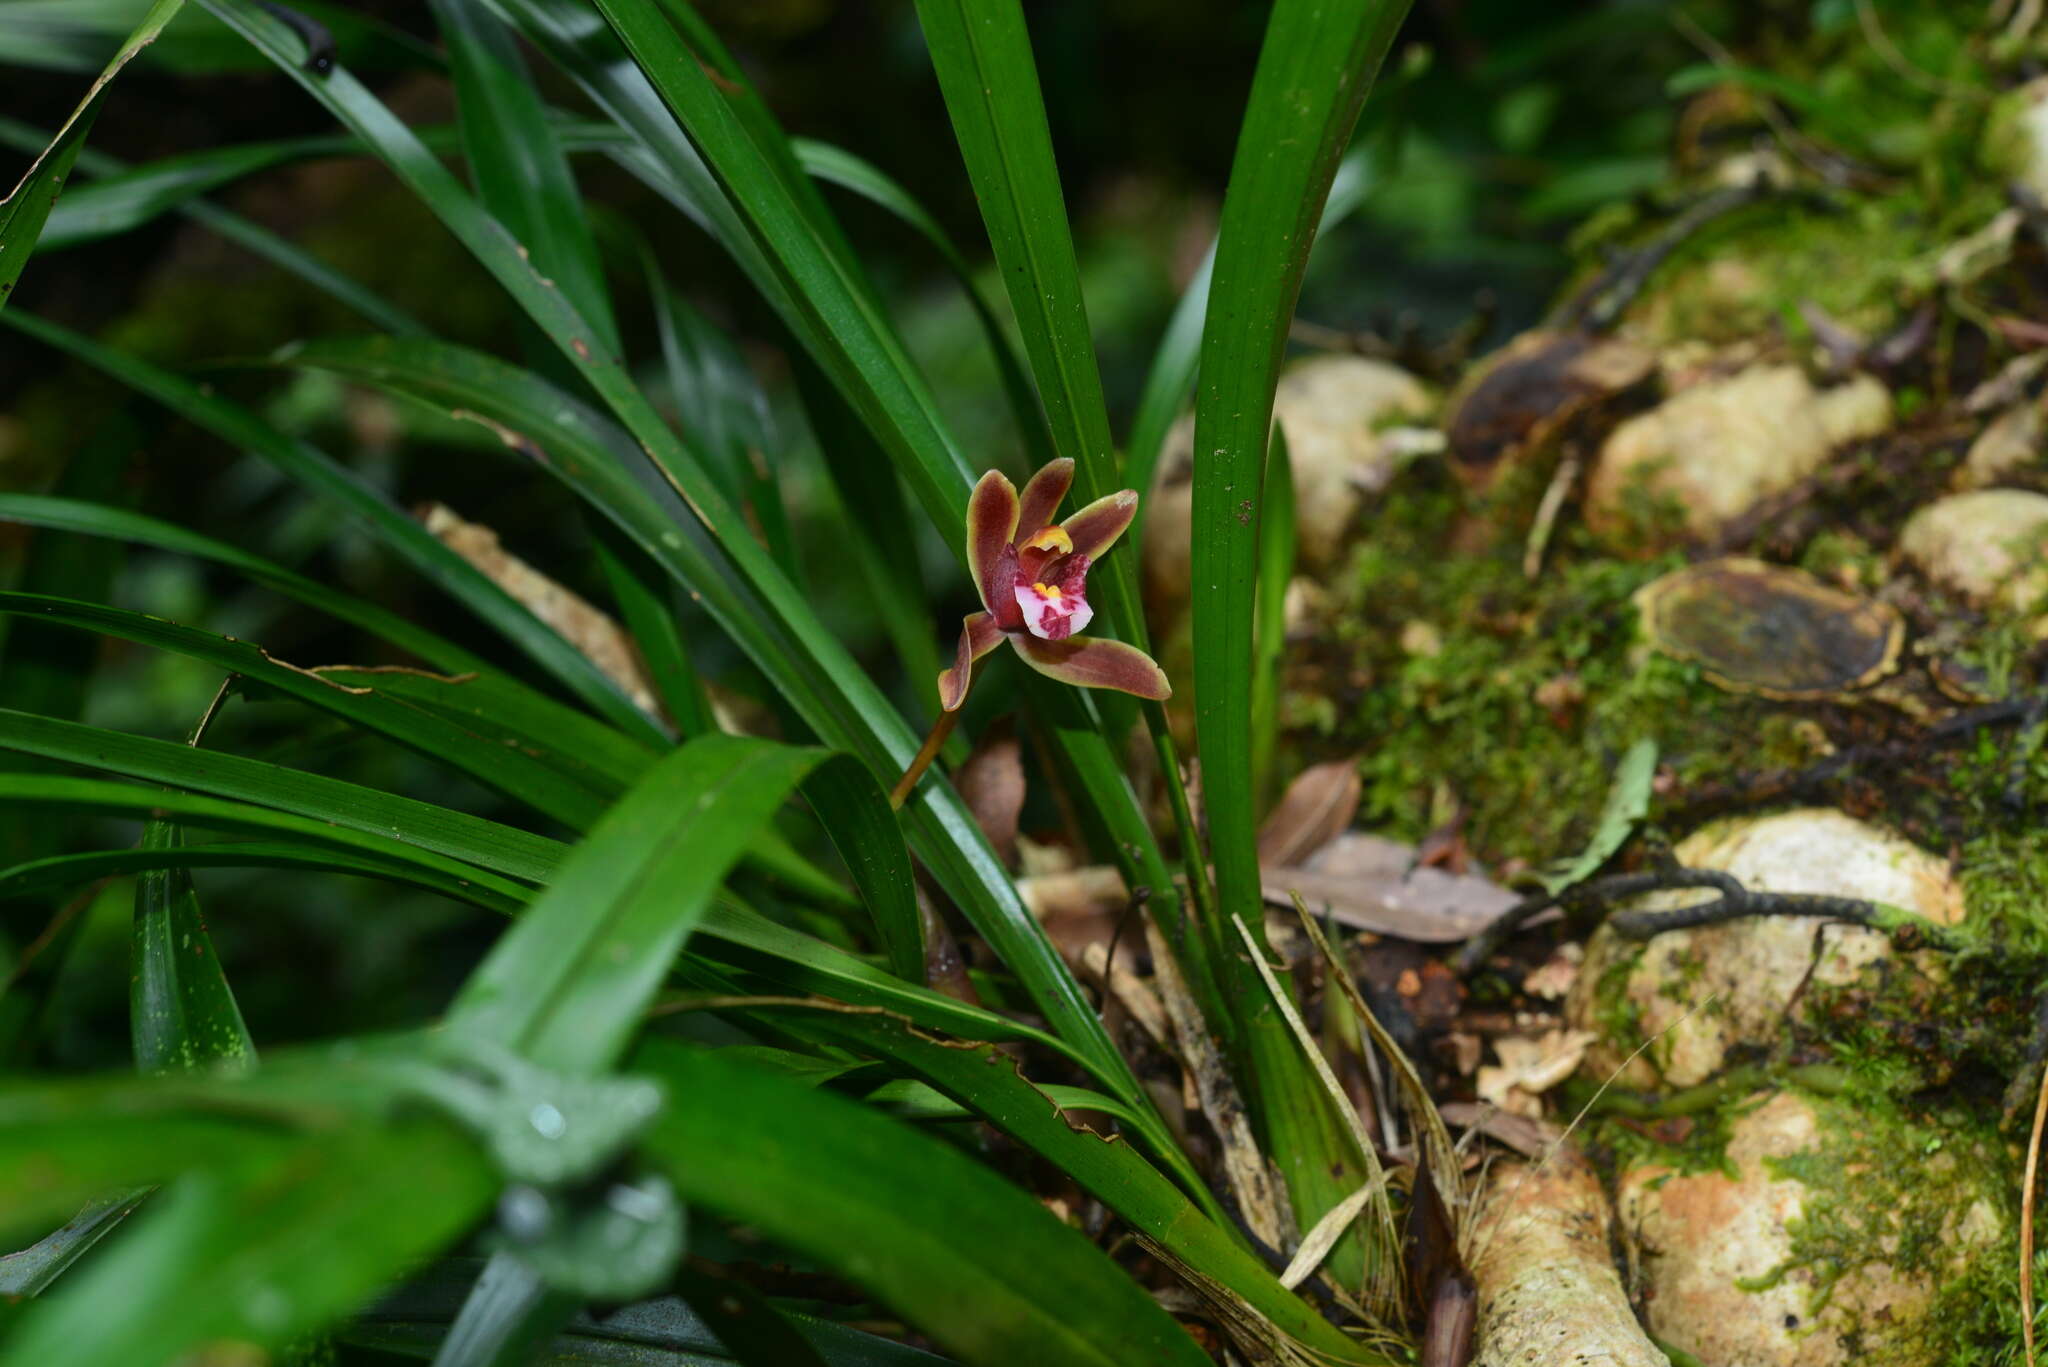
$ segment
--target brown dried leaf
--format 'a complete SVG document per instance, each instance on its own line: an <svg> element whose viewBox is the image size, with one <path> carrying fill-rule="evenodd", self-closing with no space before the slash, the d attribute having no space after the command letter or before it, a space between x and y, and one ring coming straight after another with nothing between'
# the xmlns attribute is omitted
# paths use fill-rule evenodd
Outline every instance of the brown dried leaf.
<svg viewBox="0 0 2048 1367"><path fill-rule="evenodd" d="M1547 1120L1512 1114L1485 1102L1447 1102L1438 1107L1445 1121L1462 1129L1478 1132L1527 1157L1540 1158L1561 1142L1564 1134L1562 1128Z"/></svg>
<svg viewBox="0 0 2048 1367"><path fill-rule="evenodd" d="M1596 1031L1553 1029L1536 1039L1512 1036L1498 1037L1492 1041L1500 1066L1479 1068L1474 1087L1481 1099L1509 1112L1534 1118L1542 1117L1540 1094L1568 1078L1578 1069L1588 1047L1598 1039Z"/></svg>
<svg viewBox="0 0 2048 1367"><path fill-rule="evenodd" d="M953 784L968 806L976 822L1007 867L1014 867L1017 856L1018 824L1026 796L1026 783L1021 758L1021 747L1007 719L990 726L967 759L953 775Z"/></svg>
<svg viewBox="0 0 2048 1367"><path fill-rule="evenodd" d="M1248 1228L1270 1247L1286 1250L1296 1243L1296 1226L1286 1191L1260 1151L1251 1130L1247 1112L1221 1054L1179 972L1172 953L1150 916L1143 916L1147 941L1154 965L1154 984L1171 1025L1180 1059L1191 1078L1202 1111L1220 1141L1225 1180Z"/></svg>
<svg viewBox="0 0 2048 1367"><path fill-rule="evenodd" d="M1301 864L1345 830L1355 816L1363 789L1354 758L1312 766L1296 776L1263 824L1257 837L1260 864L1280 866Z"/></svg>
<svg viewBox="0 0 2048 1367"><path fill-rule="evenodd" d="M496 532L488 526L467 521L445 505L430 502L417 511L428 531L574 646L619 687L633 704L653 717L661 715L660 706L635 645L615 620L585 599L557 583L502 547Z"/></svg>
<svg viewBox="0 0 2048 1367"><path fill-rule="evenodd" d="M1375 836L1345 832L1300 866L1265 867L1261 877L1267 901L1288 906L1297 891L1313 913L1326 913L1345 926L1424 943L1453 943L1471 936L1520 900L1515 894L1476 874L1452 874L1436 868L1414 867L1414 848Z"/></svg>

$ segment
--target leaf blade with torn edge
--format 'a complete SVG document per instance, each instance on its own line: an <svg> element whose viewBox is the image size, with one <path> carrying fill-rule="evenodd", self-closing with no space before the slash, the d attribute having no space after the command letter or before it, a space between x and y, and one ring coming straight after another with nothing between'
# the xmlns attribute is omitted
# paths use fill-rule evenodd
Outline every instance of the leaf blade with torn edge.
<svg viewBox="0 0 2048 1367"><path fill-rule="evenodd" d="M0 204L0 309L22 273L97 114L105 91L120 70L158 35L183 6L185 0L157 0L92 85L87 94L14 190Z"/></svg>

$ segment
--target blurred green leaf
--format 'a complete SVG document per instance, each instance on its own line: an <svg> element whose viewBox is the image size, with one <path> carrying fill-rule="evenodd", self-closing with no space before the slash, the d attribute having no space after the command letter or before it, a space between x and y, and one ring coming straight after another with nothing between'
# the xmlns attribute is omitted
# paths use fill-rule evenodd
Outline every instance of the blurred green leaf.
<svg viewBox="0 0 2048 1367"><path fill-rule="evenodd" d="M957 280L988 342L1031 469L1056 457L1043 410L1010 336L978 282L975 273L938 221L902 186L877 167L840 147L812 139L790 138L790 146L799 164L812 178L847 189L892 214L927 240Z"/></svg>
<svg viewBox="0 0 2048 1367"><path fill-rule="evenodd" d="M90 852L31 861L0 871L0 895L75 887L102 878L158 869L223 868L283 868L347 874L406 884L505 914L513 914L526 904L527 890L479 870L465 868L459 873L445 872L408 851L405 859L379 858L324 844L247 840L184 844L165 850L126 849ZM250 806L236 813L251 828L297 819ZM141 812L151 808L137 796L104 807ZM179 794L172 802L179 807L207 800ZM13 793L0 788L0 801L19 800Z"/></svg>
<svg viewBox="0 0 2048 1367"><path fill-rule="evenodd" d="M12 65L83 71L99 67L112 45L133 27L146 0L0 0L0 60ZM294 0L293 7L326 27L334 38L340 60L384 70L439 66L439 57L428 44L333 0ZM193 75L245 70L254 65L244 45L218 23L197 12L186 12L145 52L144 65Z"/></svg>
<svg viewBox="0 0 2048 1367"><path fill-rule="evenodd" d="M1155 350L1138 403L1126 445L1124 483L1146 497L1150 493L1156 468L1169 428L1184 409L1196 383L1215 257L1213 244L1187 283ZM1319 239L1358 210L1365 200L1371 181L1372 152L1365 146L1353 147L1340 161L1326 197L1317 233ZM1141 534L1144 517L1142 510L1131 534Z"/></svg>
<svg viewBox="0 0 2048 1367"><path fill-rule="evenodd" d="M430 759L447 764L576 829L586 829L603 810L613 786L586 756L513 748L420 707L385 687L381 676L363 671L336 679L278 660L256 644L233 640L122 609L37 595L0 594L0 612L19 614L186 655L263 684L412 747Z"/></svg>
<svg viewBox="0 0 2048 1367"><path fill-rule="evenodd" d="M652 768L567 857L548 888L465 984L448 1016L451 1033L495 1041L546 1068L585 1072L607 1066L621 1050L720 882L759 828L805 778L822 765L853 763L816 750L739 737L708 735L684 744Z"/></svg>
<svg viewBox="0 0 2048 1367"><path fill-rule="evenodd" d="M216 751L196 752L184 745L0 708L0 748L121 774L137 779L236 799L388 840L402 849L409 847L458 858L513 878L542 883L553 873L564 848L559 842L461 812L315 774ZM31 778L0 778L7 787L19 790Z"/></svg>
<svg viewBox="0 0 2048 1367"><path fill-rule="evenodd" d="M129 510L75 498L0 492L0 521L61 531L80 536L120 540L210 560L408 651L432 668L449 673L497 672L479 657L377 605L336 590L230 544ZM65 593L61 590L26 583L23 587L34 592ZM102 593L69 592L75 598L104 598Z"/></svg>
<svg viewBox="0 0 2048 1367"><path fill-rule="evenodd" d="M0 204L0 310L5 304L29 259L96 115L107 87L126 64L153 41L182 8L185 0L156 0L87 91L86 95L13 191Z"/></svg>
<svg viewBox="0 0 2048 1367"><path fill-rule="evenodd" d="M619 1367L712 1367L733 1360L705 1319L674 1295L577 1317L561 1337L531 1361L551 1367L572 1364L615 1364ZM431 1356L479 1269L475 1259L442 1259L370 1308L342 1333L346 1342L414 1357ZM777 1312L797 1329L830 1367L940 1367L947 1359L828 1320L776 1306Z"/></svg>
<svg viewBox="0 0 2048 1367"><path fill-rule="evenodd" d="M417 1119L359 1124L287 1145L275 1158L185 1175L162 1193L92 1262L27 1313L0 1361L20 1364L62 1362L80 1367L121 1367L178 1359L205 1343L233 1340L275 1347L322 1326L357 1306L401 1270L455 1240L488 1206L496 1184L480 1152L440 1122Z"/></svg>
<svg viewBox="0 0 2048 1367"><path fill-rule="evenodd" d="M950 1352L979 1367L1063 1367L1067 1364L1207 1364L1208 1358L1153 1300L1077 1231L1062 1225L1034 1201L944 1144L843 1098L718 1057L715 1051L678 1051L667 1058L663 1077L677 1096L717 1097L717 1106L674 1106L650 1129L645 1146L689 1200L748 1224L863 1284Z"/></svg>
<svg viewBox="0 0 2048 1367"><path fill-rule="evenodd" d="M211 942L188 867L175 864L146 870L135 883L131 962L131 1028L136 1067L146 1074L193 1070L217 1064L245 1070L256 1062L254 1044ZM144 828L140 852L154 854L183 844L181 829L169 821L153 820Z"/></svg>
<svg viewBox="0 0 2048 1367"><path fill-rule="evenodd" d="M231 444L265 457L285 474L349 512L384 546L411 564L430 583L450 594L617 726L652 742L665 742L658 729L584 655L367 482L310 445L276 430L250 411L201 386L40 319L11 311L0 313L0 320L74 355L163 404Z"/></svg>
<svg viewBox="0 0 2048 1367"><path fill-rule="evenodd" d="M1264 945L1251 757L1253 633L1262 491L1279 365L1306 262L1335 172L1374 76L1408 7L1404 0L1278 0L1268 24L1223 207L1202 344L1194 439L1192 563L1196 723L1220 915L1252 929L1259 948ZM1243 946L1220 942L1245 1041L1236 1064L1303 1230L1364 1184L1367 1166L1259 981ZM1333 1251L1330 1269L1346 1285L1361 1284L1368 1261L1357 1239L1348 1239ZM1393 1250L1374 1248L1375 1267Z"/></svg>
<svg viewBox="0 0 2048 1367"><path fill-rule="evenodd" d="M1023 9L1013 0L918 0L917 10L952 125L1016 317L1056 453L1075 460L1075 502L1083 506L1122 488L1110 435L1106 401ZM1147 636L1128 554L1094 569L1091 579L1111 633L1142 646Z"/></svg>

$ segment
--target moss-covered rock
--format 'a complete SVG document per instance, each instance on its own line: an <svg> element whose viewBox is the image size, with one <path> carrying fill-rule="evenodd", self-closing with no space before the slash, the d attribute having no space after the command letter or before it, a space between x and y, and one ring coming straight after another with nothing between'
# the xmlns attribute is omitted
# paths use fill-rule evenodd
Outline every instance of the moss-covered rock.
<svg viewBox="0 0 2048 1367"><path fill-rule="evenodd" d="M1996 1138L1958 1116L1918 1115L1787 1090L1759 1094L1735 1104L1727 1133L1724 1168L1689 1172L1646 1157L1619 1175L1617 1207L1625 1245L1651 1335L1705 1363L1781 1367L1914 1367L1941 1362L1981 1361L1998 1340L1995 1304L1979 1296L1970 1273L1999 1254L2010 1238L2008 1163Z"/></svg>
<svg viewBox="0 0 2048 1367"><path fill-rule="evenodd" d="M1920 1008L1933 997L1946 975L1934 951L1896 954L1890 937L1879 930L1804 917L1751 917L1629 941L1604 925L1589 941L1586 962L1566 1003L1569 1024L1601 1034L1583 1064L1587 1074L1640 1087L1689 1087L1705 1082L1739 1057L1791 1052L1823 1033L1846 1003L1832 989L1853 990L1866 1013ZM1834 810L1802 809L1760 818L1737 818L1712 824L1680 843L1674 854L1685 867L1727 871L1749 890L1851 897L1903 907L1945 926L1963 921L1965 900L1947 862L1904 840ZM1662 908L1700 901L1701 891L1656 893L1645 904Z"/></svg>

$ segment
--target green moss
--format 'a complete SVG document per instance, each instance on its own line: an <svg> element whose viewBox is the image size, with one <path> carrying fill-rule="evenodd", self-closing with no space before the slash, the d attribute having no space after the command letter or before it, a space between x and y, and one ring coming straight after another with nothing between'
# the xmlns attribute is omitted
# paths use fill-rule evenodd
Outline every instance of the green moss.
<svg viewBox="0 0 2048 1367"><path fill-rule="evenodd" d="M1976 1275L1983 1268L2009 1269L2017 1257L2016 1218L2008 1194L2014 1190L2007 1151L1990 1122L1968 1111L1917 1112L1884 1096L1858 1095L1840 1098L1805 1097L1818 1115L1818 1143L1803 1152L1763 1161L1773 1178L1797 1180L1807 1188L1801 1213L1787 1224L1792 1250L1777 1274L1803 1271L1811 1280L1810 1315L1830 1304L1843 1276L1877 1262L1933 1288L1934 1305L1910 1327L1888 1320L1864 1336L1853 1322L1847 1336L1866 1364L1981 1361L2008 1342L2000 1326L2000 1303L2011 1296L2011 1286Z"/></svg>
<svg viewBox="0 0 2048 1367"><path fill-rule="evenodd" d="M1549 860L1579 847L1590 835L1620 754L1645 735L1659 741L1664 764L1688 784L1771 763L1801 763L1813 757L1810 739L1783 706L1715 688L1694 666L1640 649L1633 593L1682 561L1674 554L1637 562L1615 558L1569 524L1558 536L1542 574L1532 581L1522 571L1523 542L1544 475L1514 483L1468 510L1465 495L1439 471L1418 465L1398 479L1334 588L1334 623L1297 665L1285 711L1297 748L1321 755L1357 753L1365 783L1363 823L1413 839L1430 828L1436 795L1445 788L1467 807L1466 836L1489 862Z"/></svg>

